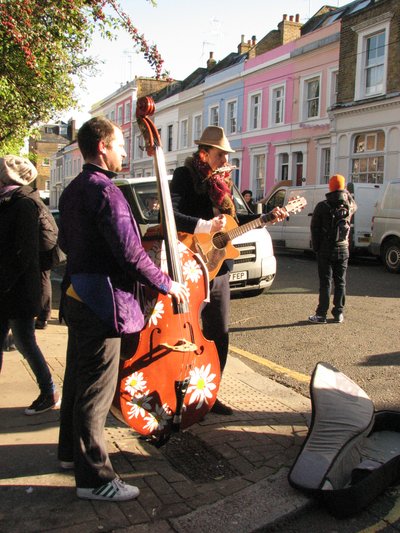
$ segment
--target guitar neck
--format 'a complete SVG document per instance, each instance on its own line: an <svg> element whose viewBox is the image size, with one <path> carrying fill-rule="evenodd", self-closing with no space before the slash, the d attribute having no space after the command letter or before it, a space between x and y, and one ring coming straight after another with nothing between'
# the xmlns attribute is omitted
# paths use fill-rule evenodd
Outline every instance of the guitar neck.
<svg viewBox="0 0 400 533"><path fill-rule="evenodd" d="M225 233L229 236L229 240L233 240L235 238L240 236L253 229L257 229L266 225L273 220L274 216L269 213L265 214L260 216L260 217L240 226L238 226L228 231Z"/></svg>

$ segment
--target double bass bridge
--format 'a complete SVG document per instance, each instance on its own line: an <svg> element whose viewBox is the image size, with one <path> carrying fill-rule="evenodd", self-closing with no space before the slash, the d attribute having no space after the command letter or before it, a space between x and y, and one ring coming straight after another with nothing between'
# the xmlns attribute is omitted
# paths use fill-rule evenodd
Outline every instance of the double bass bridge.
<svg viewBox="0 0 400 533"><path fill-rule="evenodd" d="M166 343L160 343L160 346L162 346L172 351L183 352L196 352L197 348L197 345L185 339L179 339L175 345L173 345Z"/></svg>

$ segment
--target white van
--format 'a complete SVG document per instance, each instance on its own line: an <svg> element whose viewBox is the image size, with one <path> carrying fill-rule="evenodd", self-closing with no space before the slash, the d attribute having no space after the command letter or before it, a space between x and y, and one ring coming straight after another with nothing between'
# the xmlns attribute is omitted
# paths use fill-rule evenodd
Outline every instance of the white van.
<svg viewBox="0 0 400 533"><path fill-rule="evenodd" d="M234 260L234 266L230 276L230 286L231 292L247 292L251 295L256 295L271 287L276 275L276 259L274 255L271 237L265 227L251 230L232 240L232 244L240 251L240 256ZM151 177L129 178L116 178L112 181L120 188L130 205L135 218L139 225L143 237L150 225L158 224L158 215L157 211L148 212L148 199L158 196L156 176ZM233 195L236 211L244 214L249 212L245 202L238 190L234 188Z"/></svg>
<svg viewBox="0 0 400 533"><path fill-rule="evenodd" d="M304 197L308 203L302 211L289 217L283 223L268 227L275 249L296 249L308 251L312 249L311 240L310 224L315 205L319 202L326 199L326 194L330 190L327 185L278 186L270 195L266 202L265 211L267 212L277 206L281 207L286 205L291 198L298 196ZM381 185L376 184L356 183L348 183L348 189L352 194L357 204L358 208L352 220L351 247L351 252L368 252L371 236L371 223L374 206L377 200Z"/></svg>
<svg viewBox="0 0 400 533"><path fill-rule="evenodd" d="M400 272L400 179L395 179L384 184L374 210L372 222L372 235L370 248L371 254L381 257L388 271L393 273Z"/></svg>

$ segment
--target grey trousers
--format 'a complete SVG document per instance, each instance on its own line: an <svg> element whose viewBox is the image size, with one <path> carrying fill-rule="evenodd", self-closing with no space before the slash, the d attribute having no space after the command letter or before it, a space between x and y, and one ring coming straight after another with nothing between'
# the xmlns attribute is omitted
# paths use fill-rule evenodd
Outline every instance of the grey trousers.
<svg viewBox="0 0 400 533"><path fill-rule="evenodd" d="M116 477L106 449L104 434L105 423L116 389L119 364L121 339L84 304L67 296L66 295L63 310L68 329L68 339L67 356L60 416L60 426L58 456L62 461L74 461L76 486L80 488L93 488L98 487Z"/></svg>

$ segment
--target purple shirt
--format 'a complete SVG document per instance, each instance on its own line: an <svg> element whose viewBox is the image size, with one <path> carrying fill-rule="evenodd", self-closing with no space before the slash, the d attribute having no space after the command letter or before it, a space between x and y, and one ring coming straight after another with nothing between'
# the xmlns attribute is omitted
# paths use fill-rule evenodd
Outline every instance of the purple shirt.
<svg viewBox="0 0 400 533"><path fill-rule="evenodd" d="M123 194L110 180L116 174L91 164L85 164L82 171L67 187L61 195L59 204L60 216L60 225L59 242L62 249L67 255L67 275L74 281L74 275L86 275L86 288L84 297L76 291L83 301L93 309L93 300L99 308L110 299L101 293L98 281L101 274L108 282L101 285L111 287L113 305L114 327L118 333L133 333L141 330L144 324L143 314L135 295L138 283L143 283L164 294L169 292L172 280L154 264L142 246L139 230L130 208ZM91 305L85 297L90 294Z"/></svg>

